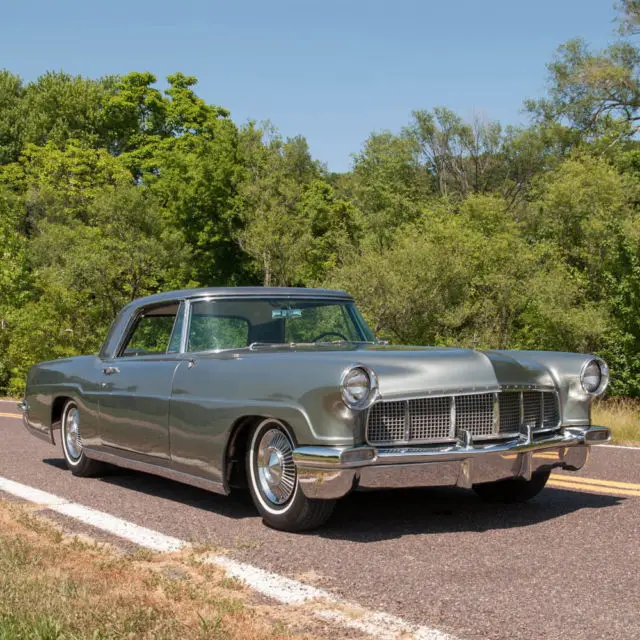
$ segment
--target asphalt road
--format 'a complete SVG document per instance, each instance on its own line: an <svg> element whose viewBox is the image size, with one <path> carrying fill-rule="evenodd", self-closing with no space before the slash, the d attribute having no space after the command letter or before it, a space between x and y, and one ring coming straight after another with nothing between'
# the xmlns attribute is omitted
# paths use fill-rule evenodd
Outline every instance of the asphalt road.
<svg viewBox="0 0 640 640"><path fill-rule="evenodd" d="M144 474L119 470L101 479L77 479L64 469L61 450L28 435L16 415L15 404L0 402L0 475L176 537L228 549L234 558L322 587L346 599L451 633L462 639L569 638L575 639L640 638L640 450L595 447L586 468L576 474L558 474L538 497L526 505L498 506L481 503L472 492L456 489L425 489L351 495L340 502L329 525L316 532L298 536L267 529L244 496L224 497Z"/></svg>

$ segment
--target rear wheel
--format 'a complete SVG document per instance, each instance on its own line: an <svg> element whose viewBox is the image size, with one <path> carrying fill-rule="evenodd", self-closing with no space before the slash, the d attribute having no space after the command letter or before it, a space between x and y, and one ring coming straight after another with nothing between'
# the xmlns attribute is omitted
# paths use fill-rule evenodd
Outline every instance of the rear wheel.
<svg viewBox="0 0 640 640"><path fill-rule="evenodd" d="M293 532L313 529L324 523L331 515L335 502L331 500L309 500L300 489L295 465L292 457L294 446L287 430L282 423L274 419L265 419L254 428L251 434L247 455L247 477L252 498L255 505L266 524L276 529Z"/></svg>
<svg viewBox="0 0 640 640"><path fill-rule="evenodd" d="M487 502L518 503L524 502L534 497L540 493L545 486L550 476L550 471L544 471L533 474L530 480L525 480L521 478L513 478L492 482L473 485L473 489L478 496Z"/></svg>
<svg viewBox="0 0 640 640"><path fill-rule="evenodd" d="M68 401L63 410L61 424L61 435L62 449L66 464L73 474L77 476L92 476L100 474L103 470L103 465L99 462L88 458L83 450L82 439L80 433L80 416L77 404L73 401Z"/></svg>

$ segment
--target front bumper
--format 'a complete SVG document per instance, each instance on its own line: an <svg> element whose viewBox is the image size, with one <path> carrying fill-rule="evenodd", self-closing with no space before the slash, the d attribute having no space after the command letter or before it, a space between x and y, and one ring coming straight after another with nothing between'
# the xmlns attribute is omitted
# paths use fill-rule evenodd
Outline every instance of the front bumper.
<svg viewBox="0 0 640 640"><path fill-rule="evenodd" d="M475 445L467 438L453 445L438 447L402 447L376 448L364 445L352 447L305 446L296 448L293 455L301 488L306 497L313 499L337 499L356 489L378 489L435 486L455 486L471 488L474 484L518 477L529 480L534 472L559 468L577 471L586 463L590 445L608 442L611 436L609 428L594 426L564 427L556 433L535 436L530 427L524 428L519 438L492 444Z"/></svg>

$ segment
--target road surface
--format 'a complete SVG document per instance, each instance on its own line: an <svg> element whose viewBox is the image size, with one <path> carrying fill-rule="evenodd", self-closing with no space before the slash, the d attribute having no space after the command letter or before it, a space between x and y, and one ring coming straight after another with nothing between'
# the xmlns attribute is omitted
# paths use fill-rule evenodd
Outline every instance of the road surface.
<svg viewBox="0 0 640 640"><path fill-rule="evenodd" d="M262 525L246 496L224 497L142 473L118 470L100 479L75 478L64 467L61 450L26 434L13 402L0 402L0 476L61 496L171 536L228 550L231 557L321 588L347 600L446 632L460 639L570 638L575 639L640 638L640 449L594 447L589 464L579 473L556 473L541 495L526 505L500 506L483 504L471 491L443 488L355 494L340 502L328 527L305 535L277 532Z"/></svg>

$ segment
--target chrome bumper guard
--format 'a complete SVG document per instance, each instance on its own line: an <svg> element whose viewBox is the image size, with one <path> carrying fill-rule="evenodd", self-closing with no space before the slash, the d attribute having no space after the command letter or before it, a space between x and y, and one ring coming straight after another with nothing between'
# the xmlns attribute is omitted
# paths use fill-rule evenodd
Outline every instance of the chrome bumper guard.
<svg viewBox="0 0 640 640"><path fill-rule="evenodd" d="M313 499L337 499L356 489L381 489L406 487L451 486L471 488L474 484L518 477L529 480L534 472L559 468L578 471L588 460L589 445L607 443L611 437L609 428L596 426L564 427L555 433L536 436L530 426L525 426L518 438L489 444L474 444L468 432L461 433L456 444L438 447L392 447L376 448L365 445L350 447L303 446L295 449L293 455L301 488L306 497Z"/></svg>

